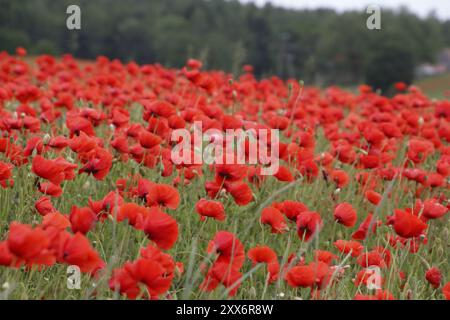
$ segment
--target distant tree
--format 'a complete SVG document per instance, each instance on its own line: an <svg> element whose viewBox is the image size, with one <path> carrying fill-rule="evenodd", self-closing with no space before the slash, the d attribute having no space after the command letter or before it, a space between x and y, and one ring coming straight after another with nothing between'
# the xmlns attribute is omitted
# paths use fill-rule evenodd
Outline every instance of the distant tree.
<svg viewBox="0 0 450 320"><path fill-rule="evenodd" d="M401 43L389 42L379 46L371 56L368 61L365 72L367 84L371 86L375 89L381 90L383 94L390 95L393 85L397 82L404 82L410 85L414 79L414 71L415 67L414 56L408 48L403 47Z"/></svg>

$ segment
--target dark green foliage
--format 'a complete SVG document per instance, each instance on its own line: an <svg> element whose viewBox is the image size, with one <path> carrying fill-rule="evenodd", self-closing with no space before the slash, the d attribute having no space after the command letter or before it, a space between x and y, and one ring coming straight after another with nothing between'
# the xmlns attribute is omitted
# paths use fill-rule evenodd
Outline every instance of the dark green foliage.
<svg viewBox="0 0 450 320"><path fill-rule="evenodd" d="M403 82L407 84L411 84L414 78L414 57L410 50L402 45L401 43L387 43L377 48L375 52L371 55L366 68L366 82L374 88L381 90L385 94L389 94L393 88L393 85L397 82Z"/></svg>
<svg viewBox="0 0 450 320"><path fill-rule="evenodd" d="M189 57L202 58L206 68L223 70L238 73L243 64L253 64L258 76L276 74L284 78L294 77L322 84L350 84L364 81L364 71L373 50L383 44L390 34L397 34L401 46L408 46L416 63L428 61L432 62L439 50L450 45L449 21L443 22L432 16L422 19L404 9L398 12L386 11L382 12L382 30L372 31L366 28L367 14L363 11L340 13L326 9L293 11L267 5L261 8L251 4L243 5L234 0L21 0L0 0L0 50L14 51L15 47L22 45L32 54L49 53L53 54L70 53L79 58L92 59L99 55L120 59L125 62L134 60L140 63L150 63L159 62L169 66L181 67ZM79 4L82 14L82 31L69 31L66 27L66 7L71 4Z"/></svg>

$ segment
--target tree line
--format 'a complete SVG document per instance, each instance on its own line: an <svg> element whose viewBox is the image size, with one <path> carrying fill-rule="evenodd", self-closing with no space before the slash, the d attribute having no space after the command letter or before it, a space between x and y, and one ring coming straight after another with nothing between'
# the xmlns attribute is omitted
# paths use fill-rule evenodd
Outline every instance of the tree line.
<svg viewBox="0 0 450 320"><path fill-rule="evenodd" d="M405 8L396 11L386 10L382 12L382 30L368 30L366 24L368 14L360 10L340 13L327 9L303 10L290 10L269 5L258 7L252 4L243 4L234 0L74 0L0 0L0 50L14 51L17 46L25 46L31 54L55 54L70 53L79 58L90 59L102 54L126 62L132 60L142 63L159 62L168 66L181 67L189 56L202 59L208 69L221 69L238 74L245 63L253 65L258 76L275 74L285 78L294 77L318 84L351 84L364 82L369 70L374 69L373 64L385 61L380 55L390 51L386 58L394 56L395 63L402 63L406 58L409 68L423 62L433 62L440 50L450 46L450 20L442 21L432 15L422 19ZM66 9L71 3L81 7L81 30L67 30L66 25ZM408 57L396 59L400 53Z"/></svg>

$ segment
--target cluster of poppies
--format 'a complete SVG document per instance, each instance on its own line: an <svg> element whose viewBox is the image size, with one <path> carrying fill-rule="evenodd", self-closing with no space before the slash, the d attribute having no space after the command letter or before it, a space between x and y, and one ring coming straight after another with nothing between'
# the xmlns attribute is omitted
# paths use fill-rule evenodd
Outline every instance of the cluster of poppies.
<svg viewBox="0 0 450 320"><path fill-rule="evenodd" d="M27 179L34 179L32 197L39 195L34 207L37 222L32 225L13 220L0 236L0 268L44 269L57 264L76 265L82 272L97 278L107 275L110 291L131 298L170 298L176 276L183 277L186 261L176 261L174 249L181 237L188 239L177 216L184 201L193 202L192 212L181 212L195 223L217 224L217 233L206 235L210 241L206 251L208 258L200 267L204 280L196 285L202 292L213 292L222 288L228 296L236 296L249 274L264 265L265 287L282 283L296 290L309 289L311 298L340 298L331 294L333 286L347 276L348 264L357 270L352 281L356 287L369 286L378 270L386 274L392 263L393 251L413 255L434 245L429 234L430 227L445 228L450 206L450 101L431 100L417 88L397 85L399 92L392 98L381 96L365 85L360 86L358 93L350 93L333 86L325 90L304 86L301 82L276 78L257 80L248 65L238 80L223 71L203 71L201 61L189 60L183 69L167 69L160 65L138 65L100 57L94 62L79 62L69 55L60 58L44 55L31 60L26 57L26 50L20 48L15 56L0 52L0 185L9 196L19 192L15 185L19 171L28 171ZM201 122L204 129L278 129L281 135L279 147L280 169L272 176L261 175L262 165L230 164L175 164L170 156L177 141L171 141L171 133L178 129L192 129L193 122ZM90 237L97 225L111 222L128 225L148 238L137 259L112 268L108 274L108 257L102 257ZM295 240L305 250L291 253L284 260L271 246L271 240L249 248L240 239L240 230L227 229L230 210L245 208L256 218L254 223L280 239L294 230ZM114 179L108 193L101 198L74 205L69 212L62 213L54 205L54 198L71 198L64 188L86 174L105 185L114 167L119 164L130 168L129 173ZM298 184L314 186L319 181L325 182L335 207L312 207L301 199L283 199L283 188L295 188ZM434 265L434 261L426 261L422 279L437 292L437 297L450 298L449 261ZM395 299L381 276L378 285L371 291L358 291L354 299ZM312 248L326 222L334 223L334 241L326 248ZM362 195L371 212L360 212L351 195L343 202L338 195L351 187ZM201 200L184 195L182 190L196 183L202 183ZM260 191L270 186L280 192L268 201L259 197ZM392 186L396 183L411 197L392 195ZM399 270L398 279L403 285L409 275ZM145 177L150 172L164 179L166 183ZM367 239L379 237L379 245L369 246ZM384 213L386 202L396 207L392 212ZM448 236L439 242L448 250ZM130 169L139 166L139 173Z"/></svg>

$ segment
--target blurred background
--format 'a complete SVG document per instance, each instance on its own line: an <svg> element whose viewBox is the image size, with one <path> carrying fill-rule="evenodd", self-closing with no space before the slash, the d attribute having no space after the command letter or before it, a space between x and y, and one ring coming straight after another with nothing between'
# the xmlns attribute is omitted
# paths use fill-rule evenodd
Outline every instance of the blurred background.
<svg viewBox="0 0 450 320"><path fill-rule="evenodd" d="M449 1L427 1L429 7L420 10L404 6L382 6L382 30L368 30L366 24L367 14L361 1L322 1L317 5L308 5L315 1L288 0L263 1L211 0L0 0L0 50L12 52L19 46L25 47L30 55L70 53L80 59L93 59L100 54L127 62L133 60L143 64L158 62L170 67L182 67L188 58L197 58L203 61L207 69L220 69L239 75L244 64L253 64L257 76L277 75L284 78L294 77L319 86L334 84L350 86L365 82L381 88L385 86L383 80L411 82L432 77L442 78L441 85L450 87L450 18ZM66 9L71 3L81 7L81 30L68 30L66 26ZM379 2L395 4L394 0ZM429 13L428 8L436 10Z"/></svg>

